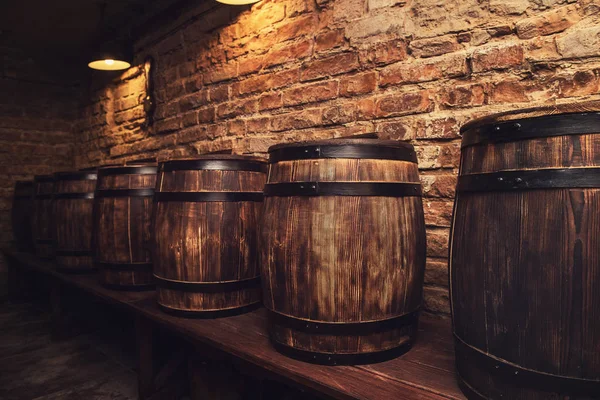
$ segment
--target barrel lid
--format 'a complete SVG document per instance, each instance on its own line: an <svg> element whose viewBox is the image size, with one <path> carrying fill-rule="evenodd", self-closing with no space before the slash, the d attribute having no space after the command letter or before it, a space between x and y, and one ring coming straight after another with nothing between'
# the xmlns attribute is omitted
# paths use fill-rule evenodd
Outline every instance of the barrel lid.
<svg viewBox="0 0 600 400"><path fill-rule="evenodd" d="M600 133L600 100L587 102L559 104L515 110L485 116L471 121L462 126L460 131L463 136L462 147L480 143L504 142L528 139L538 137L558 136L574 134Z"/></svg>
<svg viewBox="0 0 600 400"><path fill-rule="evenodd" d="M56 181L73 180L97 180L96 168L92 171L63 171L55 173L54 176Z"/></svg>
<svg viewBox="0 0 600 400"><path fill-rule="evenodd" d="M55 180L53 175L49 174L51 175L35 175L34 178L34 182L52 182Z"/></svg>
<svg viewBox="0 0 600 400"><path fill-rule="evenodd" d="M417 159L413 146L409 143L391 140L369 139L360 138L352 139L341 138L339 139L332 139L291 143L277 144L269 148L270 162L273 163L281 161L307 159L332 158L369 159L382 159L408 161L416 163Z"/></svg>
<svg viewBox="0 0 600 400"><path fill-rule="evenodd" d="M159 171L169 172L180 170L232 170L245 171L266 172L267 160L259 157L239 155L221 154L212 154L208 155L204 155L193 158L186 158L166 161L159 164Z"/></svg>
<svg viewBox="0 0 600 400"><path fill-rule="evenodd" d="M141 164L139 165L130 165L112 166L102 167L98 168L98 176L121 175L154 175L157 173L158 167L156 164L152 165L147 165Z"/></svg>

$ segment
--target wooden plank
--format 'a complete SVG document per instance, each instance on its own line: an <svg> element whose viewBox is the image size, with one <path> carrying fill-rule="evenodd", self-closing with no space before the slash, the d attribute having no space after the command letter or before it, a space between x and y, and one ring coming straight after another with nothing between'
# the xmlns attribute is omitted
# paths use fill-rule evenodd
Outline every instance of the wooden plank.
<svg viewBox="0 0 600 400"><path fill-rule="evenodd" d="M124 293L103 288L93 276L64 275L53 271L50 264L38 261L35 257L11 253L22 262L32 268L51 275L65 283L83 290L107 302L118 305L177 334L199 347L211 349L218 357L225 357L240 367L257 374L266 374L276 380L322 396L338 399L422 399L429 400L452 399L465 399L457 385L454 369L454 352L449 321L422 317L417 341L413 349L404 355L388 362L363 366L329 366L315 365L291 359L276 352L271 345L267 333L267 318L265 308L250 313L221 319L187 319L171 316L159 310L153 292Z"/></svg>

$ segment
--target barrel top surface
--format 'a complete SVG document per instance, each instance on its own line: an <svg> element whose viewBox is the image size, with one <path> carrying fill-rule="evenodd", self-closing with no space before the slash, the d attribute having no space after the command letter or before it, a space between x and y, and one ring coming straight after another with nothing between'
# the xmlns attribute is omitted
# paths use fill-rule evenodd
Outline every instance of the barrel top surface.
<svg viewBox="0 0 600 400"><path fill-rule="evenodd" d="M38 175L34 176L34 182L53 182L55 179L53 175Z"/></svg>
<svg viewBox="0 0 600 400"><path fill-rule="evenodd" d="M187 158L175 159L161 162L161 164L167 165L170 163L179 163L188 161L192 162L200 160L237 160L257 162L264 163L268 162L264 159L259 157L251 156L240 155L224 154L208 154L191 158Z"/></svg>
<svg viewBox="0 0 600 400"><path fill-rule="evenodd" d="M475 119L466 123L460 128L461 133L487 125L492 124L546 116L579 113L593 113L600 112L600 100L586 102L559 104L535 107L509 111L493 114Z"/></svg>
<svg viewBox="0 0 600 400"><path fill-rule="evenodd" d="M298 148L318 146L344 146L348 145L365 146L370 146L393 147L413 150L413 146L409 143L391 140L369 139L345 139L330 139L314 141L287 143L278 144L270 147L267 151L272 152L280 149L291 148Z"/></svg>
<svg viewBox="0 0 600 400"><path fill-rule="evenodd" d="M86 171L66 171L56 172L54 175L55 180L59 181L62 180L96 180L97 178L96 169L92 170Z"/></svg>
<svg viewBox="0 0 600 400"><path fill-rule="evenodd" d="M124 175L147 174L156 174L158 169L157 164L139 164L137 165L132 164L128 165L114 166L98 167L98 176L109 175Z"/></svg>

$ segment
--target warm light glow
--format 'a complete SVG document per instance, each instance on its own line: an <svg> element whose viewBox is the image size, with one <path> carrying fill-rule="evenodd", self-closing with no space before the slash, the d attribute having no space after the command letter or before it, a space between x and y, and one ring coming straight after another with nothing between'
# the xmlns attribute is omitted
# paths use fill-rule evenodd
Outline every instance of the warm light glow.
<svg viewBox="0 0 600 400"><path fill-rule="evenodd" d="M215 0L217 1L224 4L231 5L244 5L257 3L257 2L261 0Z"/></svg>
<svg viewBox="0 0 600 400"><path fill-rule="evenodd" d="M103 60L98 60L90 62L88 65L90 68L98 70L122 70L130 68L131 64L125 61L109 59Z"/></svg>

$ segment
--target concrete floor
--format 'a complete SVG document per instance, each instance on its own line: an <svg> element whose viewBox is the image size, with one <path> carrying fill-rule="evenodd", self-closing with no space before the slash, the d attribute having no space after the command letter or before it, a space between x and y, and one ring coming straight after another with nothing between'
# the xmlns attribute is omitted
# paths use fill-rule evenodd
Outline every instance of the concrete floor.
<svg viewBox="0 0 600 400"><path fill-rule="evenodd" d="M76 400L80 399L93 400L132 400L137 398L137 378L132 368L133 360L116 347L110 333L96 331L78 335L67 340L55 341L51 339L51 326L48 313L32 303L12 304L3 299L0 302L0 400L59 400Z"/></svg>

